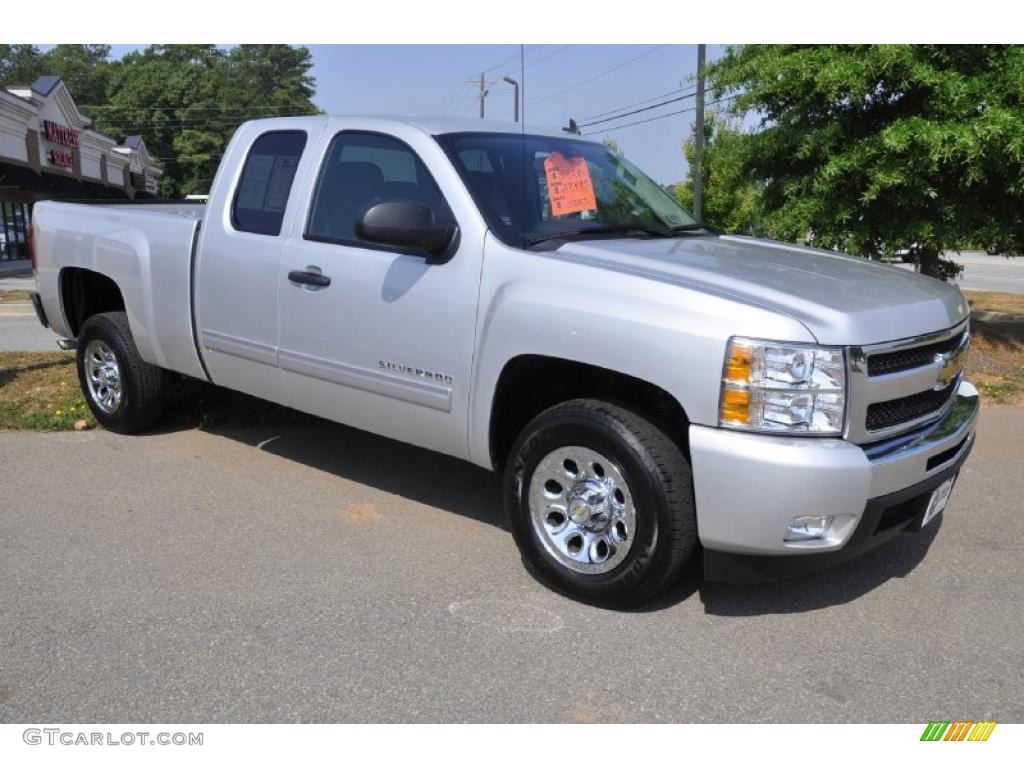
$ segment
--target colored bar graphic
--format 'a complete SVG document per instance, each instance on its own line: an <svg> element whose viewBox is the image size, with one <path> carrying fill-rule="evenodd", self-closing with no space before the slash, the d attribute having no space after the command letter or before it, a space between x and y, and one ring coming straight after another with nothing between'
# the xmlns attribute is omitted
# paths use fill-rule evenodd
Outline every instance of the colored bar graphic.
<svg viewBox="0 0 1024 768"><path fill-rule="evenodd" d="M923 741L940 741L950 723L947 721L931 721L926 728L920 740Z"/></svg>
<svg viewBox="0 0 1024 768"><path fill-rule="evenodd" d="M920 739L922 741L987 741L996 725L996 721L930 721L926 727Z"/></svg>
<svg viewBox="0 0 1024 768"><path fill-rule="evenodd" d="M969 721L953 721L944 739L946 741L961 741L965 739L973 723Z"/></svg>
<svg viewBox="0 0 1024 768"><path fill-rule="evenodd" d="M996 725L996 721L984 721L976 723L974 728L968 738L968 740L975 741L987 741L993 730Z"/></svg>

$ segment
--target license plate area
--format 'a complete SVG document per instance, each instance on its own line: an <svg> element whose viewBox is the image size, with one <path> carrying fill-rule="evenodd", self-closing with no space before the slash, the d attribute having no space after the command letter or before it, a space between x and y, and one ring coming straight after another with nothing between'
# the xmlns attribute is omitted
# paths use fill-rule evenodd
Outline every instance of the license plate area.
<svg viewBox="0 0 1024 768"><path fill-rule="evenodd" d="M920 526L922 529L935 519L947 506L956 480L956 475L948 478L932 491L930 498L921 519Z"/></svg>

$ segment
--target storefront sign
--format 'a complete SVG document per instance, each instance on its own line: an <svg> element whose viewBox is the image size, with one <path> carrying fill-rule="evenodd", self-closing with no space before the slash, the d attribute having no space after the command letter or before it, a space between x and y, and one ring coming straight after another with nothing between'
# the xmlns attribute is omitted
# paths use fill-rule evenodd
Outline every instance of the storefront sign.
<svg viewBox="0 0 1024 768"><path fill-rule="evenodd" d="M68 127L45 119L43 122L45 136L48 141L54 142L68 147L77 148L79 145L79 132Z"/></svg>
<svg viewBox="0 0 1024 768"><path fill-rule="evenodd" d="M55 149L51 149L49 155L51 164L58 167L67 168L71 168L73 165L73 157L72 153L63 150Z"/></svg>

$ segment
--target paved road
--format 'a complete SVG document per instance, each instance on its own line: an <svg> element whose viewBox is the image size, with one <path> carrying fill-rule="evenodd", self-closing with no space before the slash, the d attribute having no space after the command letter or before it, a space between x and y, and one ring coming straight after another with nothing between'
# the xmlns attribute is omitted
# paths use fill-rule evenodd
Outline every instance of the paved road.
<svg viewBox="0 0 1024 768"><path fill-rule="evenodd" d="M1001 256L992 256L976 252L967 252L958 256L954 254L949 258L964 265L965 269L958 283L964 289L1018 293L1024 293L1024 258L1008 258Z"/></svg>
<svg viewBox="0 0 1024 768"><path fill-rule="evenodd" d="M0 259L0 278L4 278L18 276L26 276L31 278L31 267L29 261L25 259L14 260Z"/></svg>
<svg viewBox="0 0 1024 768"><path fill-rule="evenodd" d="M330 426L214 434L194 430L125 438L104 432L57 434L0 433L0 466L5 467L0 528L0 721L538 721L910 721L950 718L1024 721L1024 580L1021 449L1024 408L984 412L979 442L939 528L904 538L816 580L754 587L682 584L668 599L644 612L616 613L575 604L542 588L524 573L509 535L501 529L495 477L461 462L343 428Z"/></svg>
<svg viewBox="0 0 1024 768"><path fill-rule="evenodd" d="M56 351L56 334L40 325L30 305L22 306L0 304L0 351ZM0 291L35 288L32 276L7 276L0 270Z"/></svg>
<svg viewBox="0 0 1024 768"><path fill-rule="evenodd" d="M0 291L21 289L28 290L34 290L35 282L31 274L27 275L13 275L0 273Z"/></svg>
<svg viewBox="0 0 1024 768"><path fill-rule="evenodd" d="M49 329L43 328L32 311L22 314L8 314L14 311L8 306L0 305L0 351L59 351L56 342L58 337Z"/></svg>

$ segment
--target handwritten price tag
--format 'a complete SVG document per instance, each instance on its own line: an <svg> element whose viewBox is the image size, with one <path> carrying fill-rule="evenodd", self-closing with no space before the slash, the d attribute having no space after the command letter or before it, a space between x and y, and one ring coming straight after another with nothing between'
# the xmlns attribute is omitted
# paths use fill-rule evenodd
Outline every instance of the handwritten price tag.
<svg viewBox="0 0 1024 768"><path fill-rule="evenodd" d="M558 152L553 152L543 161L552 213L555 217L593 209L597 207L595 195L587 164L583 157L568 159Z"/></svg>

